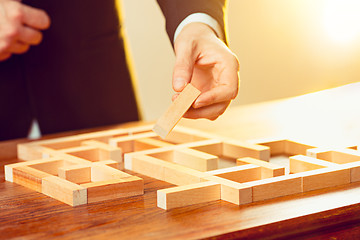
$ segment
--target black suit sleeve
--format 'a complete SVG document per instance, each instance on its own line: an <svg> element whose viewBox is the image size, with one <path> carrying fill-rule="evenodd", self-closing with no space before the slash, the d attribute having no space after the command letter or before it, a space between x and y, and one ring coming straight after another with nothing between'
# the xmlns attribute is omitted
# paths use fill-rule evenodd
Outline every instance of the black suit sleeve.
<svg viewBox="0 0 360 240"><path fill-rule="evenodd" d="M205 13L217 20L221 27L223 31L225 37L225 26L224 21L225 12L224 14L225 8L226 0L157 0L158 3L166 19L166 27L167 33L173 45L174 34L178 25L189 15L193 13Z"/></svg>

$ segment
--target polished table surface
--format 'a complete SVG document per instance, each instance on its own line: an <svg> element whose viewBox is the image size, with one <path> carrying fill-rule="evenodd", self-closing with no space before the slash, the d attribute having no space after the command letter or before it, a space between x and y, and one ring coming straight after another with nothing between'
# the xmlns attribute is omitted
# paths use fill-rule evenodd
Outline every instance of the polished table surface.
<svg viewBox="0 0 360 240"><path fill-rule="evenodd" d="M71 207L49 197L16 184L4 181L4 165L18 161L15 155L16 144L27 140L15 140L0 143L0 239L18 238L23 239L59 238L64 239L84 238L89 239L184 239L217 238L231 239L235 238L288 239L304 239L355 238L360 236L360 182L335 188L309 192L239 206L220 200L166 211L156 207L156 190L172 186L171 184L130 172L145 179L145 195L101 202L75 207ZM224 115L214 122L203 120L182 120L179 124L242 140L250 140L266 138L287 138L302 141L311 145L345 147L357 145L360 141L360 84L356 83L337 88L293 98L244 106L231 107ZM57 137L64 134L45 137Z"/></svg>

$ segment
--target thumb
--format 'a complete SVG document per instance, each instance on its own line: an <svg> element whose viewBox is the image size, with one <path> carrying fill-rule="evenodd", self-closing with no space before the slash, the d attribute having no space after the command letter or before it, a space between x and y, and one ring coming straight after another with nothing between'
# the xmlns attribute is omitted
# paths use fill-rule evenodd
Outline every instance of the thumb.
<svg viewBox="0 0 360 240"><path fill-rule="evenodd" d="M173 89L177 92L178 92L182 91L185 86L190 82L193 74L194 65L196 60L192 47L185 43L185 44L182 43L177 45L175 50L176 54L175 64L173 72Z"/></svg>

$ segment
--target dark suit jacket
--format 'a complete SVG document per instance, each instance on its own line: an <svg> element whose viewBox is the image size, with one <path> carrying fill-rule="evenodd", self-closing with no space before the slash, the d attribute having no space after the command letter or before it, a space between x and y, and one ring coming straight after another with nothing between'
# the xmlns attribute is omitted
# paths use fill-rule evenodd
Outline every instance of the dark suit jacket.
<svg viewBox="0 0 360 240"><path fill-rule="evenodd" d="M114 0L24 0L23 3L46 10L51 19L51 27L44 32L43 42L38 46L32 47L26 54L14 55L9 59L0 63L0 140L23 137L27 135L32 119L37 118L42 134L121 123L139 119L138 111L125 56L122 38L119 34L120 24ZM222 8L224 0L158 0L167 20L167 30L171 40L178 24L188 15L193 12L207 12L223 24L223 13Z"/></svg>

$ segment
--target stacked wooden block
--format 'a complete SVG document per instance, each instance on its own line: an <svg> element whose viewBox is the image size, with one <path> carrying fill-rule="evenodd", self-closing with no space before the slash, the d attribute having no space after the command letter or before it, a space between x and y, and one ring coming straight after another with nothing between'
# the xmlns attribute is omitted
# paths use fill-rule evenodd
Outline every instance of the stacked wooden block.
<svg viewBox="0 0 360 240"><path fill-rule="evenodd" d="M360 181L360 153L354 149L320 148L285 139L260 141L249 143L221 137L191 129L177 126L164 140L152 131L152 124L140 127L116 129L68 137L27 143L18 145L18 157L27 161L5 166L6 180L28 187L73 206L110 199L134 196L143 194L143 180L118 169L118 166L124 164L125 169L174 184L174 187L158 190L157 195L157 205L164 209L169 209L217 200L223 200L239 205L324 188ZM286 159L288 166L280 165L271 160L280 155Z"/></svg>

